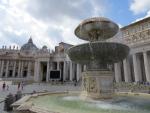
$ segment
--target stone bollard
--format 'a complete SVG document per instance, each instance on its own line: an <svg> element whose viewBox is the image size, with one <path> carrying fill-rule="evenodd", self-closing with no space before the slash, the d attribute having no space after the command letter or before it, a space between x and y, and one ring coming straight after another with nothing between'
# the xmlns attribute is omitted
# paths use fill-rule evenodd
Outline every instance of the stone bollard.
<svg viewBox="0 0 150 113"><path fill-rule="evenodd" d="M13 109L14 108L10 105L13 104L14 100L14 97L10 92L5 99L4 104L4 111L12 111Z"/></svg>

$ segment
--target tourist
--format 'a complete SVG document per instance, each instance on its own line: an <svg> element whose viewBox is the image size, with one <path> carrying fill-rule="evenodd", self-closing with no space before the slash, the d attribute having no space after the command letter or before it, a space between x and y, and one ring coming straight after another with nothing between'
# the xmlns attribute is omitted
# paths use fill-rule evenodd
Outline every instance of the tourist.
<svg viewBox="0 0 150 113"><path fill-rule="evenodd" d="M5 86L7 87L7 92L9 89L9 85Z"/></svg>
<svg viewBox="0 0 150 113"><path fill-rule="evenodd" d="M18 91L20 88L20 81L18 84Z"/></svg>
<svg viewBox="0 0 150 113"><path fill-rule="evenodd" d="M5 90L6 85L4 81L2 88L4 92Z"/></svg>
<svg viewBox="0 0 150 113"><path fill-rule="evenodd" d="M74 80L74 86L77 86L77 80Z"/></svg>
<svg viewBox="0 0 150 113"><path fill-rule="evenodd" d="M22 80L21 87L22 91L24 87L24 82Z"/></svg>

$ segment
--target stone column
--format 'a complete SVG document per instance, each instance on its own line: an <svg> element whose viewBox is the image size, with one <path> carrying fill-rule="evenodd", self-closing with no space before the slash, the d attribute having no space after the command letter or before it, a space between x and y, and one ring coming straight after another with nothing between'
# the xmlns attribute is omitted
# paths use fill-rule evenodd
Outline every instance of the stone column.
<svg viewBox="0 0 150 113"><path fill-rule="evenodd" d="M123 60L123 64L124 74L125 82L131 82L131 71L129 61L127 58Z"/></svg>
<svg viewBox="0 0 150 113"><path fill-rule="evenodd" d="M71 82L72 80L72 62L70 60L70 78L69 76Z"/></svg>
<svg viewBox="0 0 150 113"><path fill-rule="evenodd" d="M78 82L81 76L81 65L79 64L77 64L77 80Z"/></svg>
<svg viewBox="0 0 150 113"><path fill-rule="evenodd" d="M75 63L72 62L72 79L74 82L75 76Z"/></svg>
<svg viewBox="0 0 150 113"><path fill-rule="evenodd" d="M29 61L28 64L27 77L31 76L31 61Z"/></svg>
<svg viewBox="0 0 150 113"><path fill-rule="evenodd" d="M135 82L143 81L142 80L142 78L141 73L142 75L140 65L140 60L136 54L133 54L133 64L134 70Z"/></svg>
<svg viewBox="0 0 150 113"><path fill-rule="evenodd" d="M49 66L50 64L48 60L47 65L47 73L46 78L46 82L49 82L49 71L50 73Z"/></svg>
<svg viewBox="0 0 150 113"><path fill-rule="evenodd" d="M117 63L115 63L114 66L115 70L114 68L115 72L115 78L116 82L121 82L122 81L121 74L121 63L119 62Z"/></svg>
<svg viewBox="0 0 150 113"><path fill-rule="evenodd" d="M20 77L20 73L21 65L21 61L19 61L18 68L18 77Z"/></svg>
<svg viewBox="0 0 150 113"><path fill-rule="evenodd" d="M16 61L14 61L13 73L13 77L15 77L16 65Z"/></svg>
<svg viewBox="0 0 150 113"><path fill-rule="evenodd" d="M66 62L64 60L63 69L63 81L67 80L66 79Z"/></svg>
<svg viewBox="0 0 150 113"><path fill-rule="evenodd" d="M8 59L6 66L6 71L5 76L7 79L8 75L8 71L9 65L9 61Z"/></svg>
<svg viewBox="0 0 150 113"><path fill-rule="evenodd" d="M23 70L24 62L22 60L21 65L21 77L23 77Z"/></svg>
<svg viewBox="0 0 150 113"><path fill-rule="evenodd" d="M150 65L149 58L146 52L143 52L144 62L145 67L146 81L150 82Z"/></svg>
<svg viewBox="0 0 150 113"><path fill-rule="evenodd" d="M59 64L59 62L57 62L57 70L59 70L60 69Z"/></svg>
<svg viewBox="0 0 150 113"><path fill-rule="evenodd" d="M40 72L39 74L40 70L40 62L39 61L35 61L34 74L34 81L36 82L40 82Z"/></svg>
<svg viewBox="0 0 150 113"><path fill-rule="evenodd" d="M0 77L4 76L3 75L4 64L4 60L2 60L1 62L1 66L0 70L1 68L0 73Z"/></svg>
<svg viewBox="0 0 150 113"><path fill-rule="evenodd" d="M34 64L34 81L38 82L37 81L37 70L36 72L37 68L37 61L35 61Z"/></svg>
<svg viewBox="0 0 150 113"><path fill-rule="evenodd" d="M53 62L50 61L49 63L50 65L49 64L50 68L49 66L51 72L52 69L53 71Z"/></svg>
<svg viewBox="0 0 150 113"><path fill-rule="evenodd" d="M86 71L86 65L83 66L83 71Z"/></svg>
<svg viewBox="0 0 150 113"><path fill-rule="evenodd" d="M0 66L1 68L1 63L2 61L0 59Z"/></svg>
<svg viewBox="0 0 150 113"><path fill-rule="evenodd" d="M50 73L53 69L53 62L51 60L49 63L49 70L50 68L49 73L49 81L51 78L50 77Z"/></svg>
<svg viewBox="0 0 150 113"><path fill-rule="evenodd" d="M65 64L66 66L66 70L65 74L67 75L65 75L66 81L69 77L69 65L68 61L64 62L67 64Z"/></svg>

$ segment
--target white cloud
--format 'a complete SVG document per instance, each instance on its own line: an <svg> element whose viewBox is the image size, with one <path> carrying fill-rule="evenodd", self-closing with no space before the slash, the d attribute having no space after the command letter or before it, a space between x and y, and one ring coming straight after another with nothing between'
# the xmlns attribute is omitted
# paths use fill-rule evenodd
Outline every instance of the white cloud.
<svg viewBox="0 0 150 113"><path fill-rule="evenodd" d="M53 48L61 41L63 41L67 43L74 44L82 43L85 42L77 38L74 34L74 30L76 26L80 23L80 21L86 18L94 16L100 16L105 14L106 10L103 4L102 0L48 0L3 0L1 1L0 2L0 16L1 20L0 27L0 41L1 39L0 45L11 45L13 44L21 46L22 44L26 43L30 35L32 35L33 40L35 44L39 47L46 45L51 48Z"/></svg>
<svg viewBox="0 0 150 113"><path fill-rule="evenodd" d="M130 9L134 14L138 14L148 12L146 11L150 10L150 0L132 0L131 4L130 5Z"/></svg>
<svg viewBox="0 0 150 113"><path fill-rule="evenodd" d="M122 24L118 23L119 28L122 28L124 26Z"/></svg>
<svg viewBox="0 0 150 113"><path fill-rule="evenodd" d="M143 17L136 19L133 23L144 19L145 18L150 17L150 10L149 10L144 17Z"/></svg>

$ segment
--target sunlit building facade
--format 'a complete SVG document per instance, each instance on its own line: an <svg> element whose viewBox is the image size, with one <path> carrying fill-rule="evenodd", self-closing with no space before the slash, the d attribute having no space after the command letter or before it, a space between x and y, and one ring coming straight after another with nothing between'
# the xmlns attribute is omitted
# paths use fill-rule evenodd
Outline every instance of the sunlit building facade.
<svg viewBox="0 0 150 113"><path fill-rule="evenodd" d="M115 81L118 82L139 82L143 83L144 82L149 82L150 84L150 17L144 19L133 23L122 28L121 29L119 33L114 37L113 41L121 42L127 44L130 48L130 53L128 57L121 62L115 63L114 65L115 77Z"/></svg>
<svg viewBox="0 0 150 113"><path fill-rule="evenodd" d="M0 78L4 80L25 80L37 82L65 81L67 82L72 81L77 81L81 80L81 73L86 70L86 66L82 66L71 61L68 56L66 52L68 48L72 46L72 45L61 42L58 46L56 46L54 51L52 51L48 50L46 46L44 46L40 49L36 47L31 38L30 38L28 42L25 44L19 49L15 47L11 47L7 48L8 47L4 46L0 49ZM114 64L113 68L114 72L114 81L117 82L150 82L150 17L149 17L142 20L132 23L131 24L121 28L118 34L108 41L123 43L129 46L130 48L130 53L127 58L120 62Z"/></svg>
<svg viewBox="0 0 150 113"><path fill-rule="evenodd" d="M26 44L25 44L19 49L15 47L11 47L7 48L6 46L3 46L1 50L0 48L0 78L3 80L13 80L20 81L24 80L25 81L42 82L61 81L65 82L65 81L69 82L70 81L79 81L81 77L81 66L78 64L73 63L68 57L66 53L67 49L72 46L72 45L61 42L58 46L56 46L54 51L50 51L46 46L43 46L41 49L37 48L35 44L33 42L31 37Z"/></svg>

